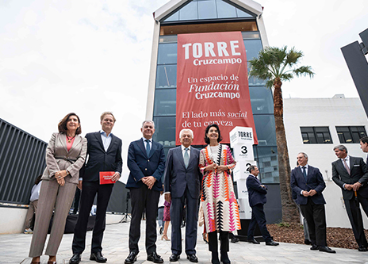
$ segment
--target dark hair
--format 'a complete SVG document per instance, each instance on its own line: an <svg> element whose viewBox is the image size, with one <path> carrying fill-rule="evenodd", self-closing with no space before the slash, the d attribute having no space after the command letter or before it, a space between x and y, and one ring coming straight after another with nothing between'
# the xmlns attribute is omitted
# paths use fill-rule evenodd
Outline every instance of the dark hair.
<svg viewBox="0 0 368 264"><path fill-rule="evenodd" d="M205 131L205 135L204 139L207 144L210 144L210 140L207 136L208 132L211 127L215 127L216 128L218 133L218 137L217 142L220 142L222 139L221 134L219 128L220 127L216 124L211 124L207 126Z"/></svg>
<svg viewBox="0 0 368 264"><path fill-rule="evenodd" d="M249 174L250 173L258 166L254 165L250 165L247 170L248 170Z"/></svg>
<svg viewBox="0 0 368 264"><path fill-rule="evenodd" d="M38 176L35 181L35 185L36 185L41 181L42 181L41 177L42 179L42 174Z"/></svg>
<svg viewBox="0 0 368 264"><path fill-rule="evenodd" d="M366 136L361 138L360 137L360 141L363 143L368 143L368 137Z"/></svg>
<svg viewBox="0 0 368 264"><path fill-rule="evenodd" d="M72 116L76 116L78 120L79 126L76 131L76 135L81 134L82 130L81 128L81 124L79 116L74 113L69 113L60 121L58 125L58 129L60 133L65 134L67 133L67 126L66 126L68 121L71 115Z"/></svg>

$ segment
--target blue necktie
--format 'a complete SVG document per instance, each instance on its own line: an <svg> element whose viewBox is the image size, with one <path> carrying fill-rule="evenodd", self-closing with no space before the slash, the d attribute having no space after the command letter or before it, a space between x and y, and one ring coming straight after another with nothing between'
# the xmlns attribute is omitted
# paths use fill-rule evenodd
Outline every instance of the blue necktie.
<svg viewBox="0 0 368 264"><path fill-rule="evenodd" d="M306 182L307 182L306 168L306 167L303 166L302 168L302 172Z"/></svg>
<svg viewBox="0 0 368 264"><path fill-rule="evenodd" d="M146 144L146 149L147 157L149 157L150 151L150 140L147 139L145 140Z"/></svg>
<svg viewBox="0 0 368 264"><path fill-rule="evenodd" d="M185 148L184 158L184 162L186 169L188 167L189 161L189 156L188 152L189 148Z"/></svg>

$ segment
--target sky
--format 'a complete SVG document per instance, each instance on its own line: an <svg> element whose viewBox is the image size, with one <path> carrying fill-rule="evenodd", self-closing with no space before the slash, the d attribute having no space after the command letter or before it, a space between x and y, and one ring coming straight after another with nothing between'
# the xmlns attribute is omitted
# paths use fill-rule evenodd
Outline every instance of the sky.
<svg viewBox="0 0 368 264"><path fill-rule="evenodd" d="M0 118L47 142L53 132L57 131L57 124L68 112L76 112L81 119L82 134L100 130L100 114L105 111L112 111L117 119L113 133L123 140L123 170L122 181L125 182L129 172L126 166L126 159L129 143L141 137L140 126L145 117L154 20L152 13L165 4L168 0L112 0L108 1L96 0L65 0L61 1L39 0L0 0ZM315 78L303 77L282 84L284 98L299 98L331 97L336 94L343 94L347 97L359 97L341 52L340 48L355 41L361 42L358 34L368 27L368 6L365 0L314 0L306 1L284 0L262 0L258 1L264 8L263 14L269 45L280 47L286 45L302 51L304 55L301 65L310 65L315 73Z"/></svg>

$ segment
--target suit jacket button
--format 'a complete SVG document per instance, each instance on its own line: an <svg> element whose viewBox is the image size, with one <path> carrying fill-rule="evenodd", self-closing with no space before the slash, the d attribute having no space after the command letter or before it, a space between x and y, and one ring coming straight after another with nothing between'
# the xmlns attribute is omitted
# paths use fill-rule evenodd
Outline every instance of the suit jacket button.
<svg viewBox="0 0 368 264"><path fill-rule="evenodd" d="M147 171L147 168L144 169Z"/></svg>
<svg viewBox="0 0 368 264"><path fill-rule="evenodd" d="M149 163L149 160L148 161Z"/></svg>

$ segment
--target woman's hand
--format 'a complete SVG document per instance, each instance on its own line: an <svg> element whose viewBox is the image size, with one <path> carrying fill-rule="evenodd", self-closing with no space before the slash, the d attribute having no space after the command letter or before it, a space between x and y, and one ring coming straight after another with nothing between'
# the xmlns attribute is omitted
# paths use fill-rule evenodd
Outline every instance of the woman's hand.
<svg viewBox="0 0 368 264"><path fill-rule="evenodd" d="M215 163L212 164L205 167L205 171L213 171L217 169L218 167L219 166Z"/></svg>
<svg viewBox="0 0 368 264"><path fill-rule="evenodd" d="M55 178L60 179L61 179L67 176L68 174L66 170L62 170L55 173Z"/></svg>
<svg viewBox="0 0 368 264"><path fill-rule="evenodd" d="M227 171L228 170L228 166L224 165L221 165L217 167L218 172L220 173L224 171Z"/></svg>
<svg viewBox="0 0 368 264"><path fill-rule="evenodd" d="M65 184L65 179L63 178L57 178L57 181L60 186L64 186Z"/></svg>

